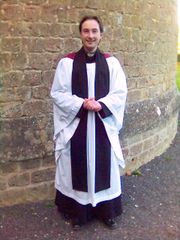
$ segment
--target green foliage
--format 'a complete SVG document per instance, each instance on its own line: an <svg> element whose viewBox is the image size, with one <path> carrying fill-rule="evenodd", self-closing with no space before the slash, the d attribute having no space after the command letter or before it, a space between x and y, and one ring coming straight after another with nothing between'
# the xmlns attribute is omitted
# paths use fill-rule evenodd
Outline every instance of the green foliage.
<svg viewBox="0 0 180 240"><path fill-rule="evenodd" d="M167 155L164 157L166 159L164 160L171 161L174 159L169 155Z"/></svg>
<svg viewBox="0 0 180 240"><path fill-rule="evenodd" d="M177 65L176 78L176 84L179 91L180 93L180 62L178 62Z"/></svg>
<svg viewBox="0 0 180 240"><path fill-rule="evenodd" d="M138 176L142 176L143 175L139 169L137 169L131 173L133 174L131 175Z"/></svg>
<svg viewBox="0 0 180 240"><path fill-rule="evenodd" d="M46 201L45 204L45 206L48 208L53 208L54 206L54 201L48 200L50 201Z"/></svg>

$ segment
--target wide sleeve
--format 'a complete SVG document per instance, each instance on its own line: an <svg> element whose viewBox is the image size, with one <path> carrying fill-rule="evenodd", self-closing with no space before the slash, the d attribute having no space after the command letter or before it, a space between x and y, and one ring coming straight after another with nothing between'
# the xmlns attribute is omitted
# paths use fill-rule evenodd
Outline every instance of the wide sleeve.
<svg viewBox="0 0 180 240"><path fill-rule="evenodd" d="M108 62L109 67L110 71L110 90L108 94L104 97L98 100L99 102L104 104L111 114L108 114L108 110L106 116L106 118L103 117L103 121L109 121L110 125L112 124L116 129L118 133L122 126L123 122L124 111L127 94L127 89L126 78L123 70L119 62L115 57L111 57Z"/></svg>
<svg viewBox="0 0 180 240"><path fill-rule="evenodd" d="M54 80L52 86L51 93L50 93L53 100L54 116L54 137L71 124L72 124L76 117L76 116L80 109L82 105L84 100L81 98L77 96L72 94L71 86L71 82L72 70L73 60L68 58L63 58L65 59L60 60L55 73Z"/></svg>

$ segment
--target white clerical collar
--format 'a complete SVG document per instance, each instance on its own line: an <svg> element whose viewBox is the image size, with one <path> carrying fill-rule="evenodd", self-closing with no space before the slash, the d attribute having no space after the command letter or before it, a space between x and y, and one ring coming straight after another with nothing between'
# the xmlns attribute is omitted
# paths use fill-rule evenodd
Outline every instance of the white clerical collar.
<svg viewBox="0 0 180 240"><path fill-rule="evenodd" d="M91 52L89 52L84 48L85 51L87 56L89 57L93 57L95 55L97 48L95 51Z"/></svg>
<svg viewBox="0 0 180 240"><path fill-rule="evenodd" d="M88 57L93 57L95 53L96 52L88 52L86 53Z"/></svg>

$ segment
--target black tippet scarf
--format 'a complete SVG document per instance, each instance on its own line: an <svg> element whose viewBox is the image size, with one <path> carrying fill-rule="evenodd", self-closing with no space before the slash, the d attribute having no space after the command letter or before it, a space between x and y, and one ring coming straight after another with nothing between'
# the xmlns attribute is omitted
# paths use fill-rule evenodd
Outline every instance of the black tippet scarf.
<svg viewBox="0 0 180 240"><path fill-rule="evenodd" d="M77 116L80 117L80 122L74 134L71 139L71 159L72 177L72 181L73 189L86 192L88 191L87 182L87 152L86 148L87 128L87 119L88 111L82 107L79 112ZM111 152L110 143L106 132L103 123L95 112L95 129L96 135L95 142L96 140L95 148L96 146L95 155L95 192L101 191L110 187L110 164ZM73 64L72 77L72 93L82 98L88 98L88 83L86 65L86 54L83 47L76 53ZM109 91L109 70L106 59L102 53L97 49L95 56L96 69L95 76L95 99L97 100L107 95Z"/></svg>

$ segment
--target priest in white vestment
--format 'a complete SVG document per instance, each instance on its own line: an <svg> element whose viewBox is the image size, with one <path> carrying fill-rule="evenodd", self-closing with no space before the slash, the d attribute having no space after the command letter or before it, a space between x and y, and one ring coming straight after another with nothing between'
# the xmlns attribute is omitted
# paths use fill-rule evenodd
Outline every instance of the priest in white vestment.
<svg viewBox="0 0 180 240"><path fill-rule="evenodd" d="M68 54L59 61L55 74L54 81L52 86L51 93L54 105L54 130L56 173L55 179L56 197L55 202L59 211L67 218L71 220L74 229L77 229L89 220L95 217L103 221L111 229L118 227L115 218L122 213L121 202L121 181L119 169L125 167L124 159L122 153L119 141L119 132L122 127L127 90L125 75L119 62L115 57L109 54L103 53L99 50L98 46L103 34L103 27L101 21L95 16L85 16L81 21L79 27L80 35L83 47L77 52Z"/></svg>

